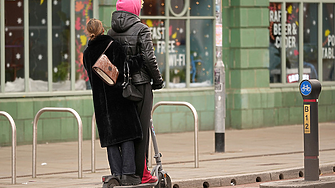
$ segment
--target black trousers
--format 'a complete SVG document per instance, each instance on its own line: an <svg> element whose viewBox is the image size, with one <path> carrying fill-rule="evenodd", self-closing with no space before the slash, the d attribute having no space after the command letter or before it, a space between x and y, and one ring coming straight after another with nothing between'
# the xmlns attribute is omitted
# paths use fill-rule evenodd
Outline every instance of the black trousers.
<svg viewBox="0 0 335 188"><path fill-rule="evenodd" d="M140 120L142 128L143 135L143 139L141 140L137 140L134 142L135 146L135 154L136 170L136 174L140 176L142 179L144 167L144 163L147 162L148 151L150 130L151 122L150 124L151 116L151 112L153 104L153 95L151 85L150 83L146 83L148 84L136 85L136 86L143 95L143 100L137 103L137 110Z"/></svg>

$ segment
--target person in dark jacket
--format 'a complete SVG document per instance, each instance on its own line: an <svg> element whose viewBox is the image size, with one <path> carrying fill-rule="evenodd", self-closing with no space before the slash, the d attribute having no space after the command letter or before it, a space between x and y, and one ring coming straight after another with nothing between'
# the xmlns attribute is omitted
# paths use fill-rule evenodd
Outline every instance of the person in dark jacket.
<svg viewBox="0 0 335 188"><path fill-rule="evenodd" d="M142 183L151 183L157 181L157 177L151 176L147 169L147 162L149 138L149 134L151 123L151 113L153 102L153 95L152 90L163 88L163 80L157 63L152 41L151 33L147 25L141 23L139 16L142 5L141 0L117 0L116 7L117 11L113 12L112 17L111 28L108 32L108 34L121 43L126 51L128 58L133 57L138 57L136 65L131 63L129 63L132 80L132 82L143 95L143 100L137 103L137 111L139 115L143 133L143 138L140 142L135 142L136 160L136 174L142 177Z"/></svg>
<svg viewBox="0 0 335 188"><path fill-rule="evenodd" d="M92 67L111 41L114 40L109 36L104 34L104 29L100 20L94 19L90 19L86 25L88 33L90 34L90 39L87 47L84 51L83 60L84 66L87 71L92 88L94 108L95 112L97 126L100 139L101 147L107 147L108 159L112 175L113 175L119 179L122 185L131 185L140 184L141 180L139 176L135 175L136 170L134 141L137 139L142 139L142 131L138 115L135 104L133 102L122 97L122 90L123 77L119 76L115 85L111 86L107 85L95 72L94 74ZM116 41L113 41L105 53L109 59L118 69L120 75L123 75L123 68L124 60L126 56L122 49L121 44Z"/></svg>

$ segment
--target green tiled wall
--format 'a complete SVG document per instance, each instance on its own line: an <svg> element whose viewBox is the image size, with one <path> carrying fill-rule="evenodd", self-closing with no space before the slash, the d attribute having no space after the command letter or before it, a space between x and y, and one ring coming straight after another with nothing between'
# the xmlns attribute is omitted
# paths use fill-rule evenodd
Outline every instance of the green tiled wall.
<svg viewBox="0 0 335 188"><path fill-rule="evenodd" d="M261 88L263 89L245 89L237 90L233 89L227 90L227 103L226 128L242 129L251 128L275 126L281 125L302 124L303 109L302 108L303 102L301 94L299 92L298 88L273 89L267 88L268 89ZM319 112L319 122L335 121L335 101L331 99L335 96L335 90L331 87L323 86L322 90L319 97L319 106L318 104Z"/></svg>

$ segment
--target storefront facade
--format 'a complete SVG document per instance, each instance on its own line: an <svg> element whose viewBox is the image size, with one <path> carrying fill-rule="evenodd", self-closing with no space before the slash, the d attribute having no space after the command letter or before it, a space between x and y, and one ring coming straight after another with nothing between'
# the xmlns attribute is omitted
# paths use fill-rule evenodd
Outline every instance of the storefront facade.
<svg viewBox="0 0 335 188"><path fill-rule="evenodd" d="M233 0L222 0L222 51L226 74L226 128L235 128L239 129L302 123L302 100L298 90L298 82L304 78L318 78L323 84L319 102L319 121L331 121L335 119L335 90L333 48L335 44L333 15L334 11L334 3L323 1L317 2L313 1ZM30 144L32 139L32 122L37 112L44 107L66 107L75 109L82 118L84 139L90 139L93 108L91 92L86 73L82 64L82 53L89 41L85 32L86 21L93 17L101 19L106 29L110 28L111 14L115 9L116 0L111 1L103 0L0 0L0 111L6 111L13 117L17 128L17 139L19 144ZM165 88L154 92L154 103L161 101L189 101L198 111L200 130L214 130L214 71L216 59L216 40L215 36L216 16L220 15L218 1L210 0L145 0L141 15L142 22L148 25L151 30L158 64L165 81ZM76 140L78 135L76 121L71 114L46 112L42 115L38 124L38 140L42 142L50 142ZM163 106L156 110L153 117L156 133L193 131L193 116L187 107ZM0 118L0 145L10 145L11 130L6 118Z"/></svg>

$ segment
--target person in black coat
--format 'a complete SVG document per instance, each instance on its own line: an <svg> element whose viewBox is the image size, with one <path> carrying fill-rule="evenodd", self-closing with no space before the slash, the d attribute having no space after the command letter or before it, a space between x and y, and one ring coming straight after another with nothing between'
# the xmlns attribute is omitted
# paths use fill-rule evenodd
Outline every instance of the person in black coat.
<svg viewBox="0 0 335 188"><path fill-rule="evenodd" d="M143 139L138 142L135 142L136 158L136 174L142 177L142 183L152 183L157 181L157 177L151 176L147 169L148 146L149 140L149 135L151 124L151 113L153 102L153 94L152 90L163 88L163 80L155 57L151 33L147 25L141 23L139 16L143 1L139 0L117 0L116 7L117 11L113 11L112 18L111 28L107 33L116 40L120 42L127 51L127 56L131 58L137 57L137 61L132 61L129 63L132 80L132 84L142 93L144 99L137 103L137 111L139 115L143 133Z"/></svg>
<svg viewBox="0 0 335 188"><path fill-rule="evenodd" d="M108 159L112 175L120 179L121 185L132 185L141 183L140 177L135 175L136 168L135 161L135 154L134 141L142 139L142 131L138 114L137 113L136 106L133 102L122 97L122 90L123 76L119 76L115 85L111 86L107 85L95 72L94 74L92 67L111 41L114 40L109 36L104 34L104 29L100 20L95 19L91 19L87 22L86 29L90 35L90 39L86 48L83 53L83 60L84 66L88 74L90 83L92 88L94 108L95 112L97 126L100 139L101 147L107 147ZM121 48L121 44L116 41L113 41L105 53L109 59L119 70L119 75L123 75L123 66L125 58L125 54Z"/></svg>

